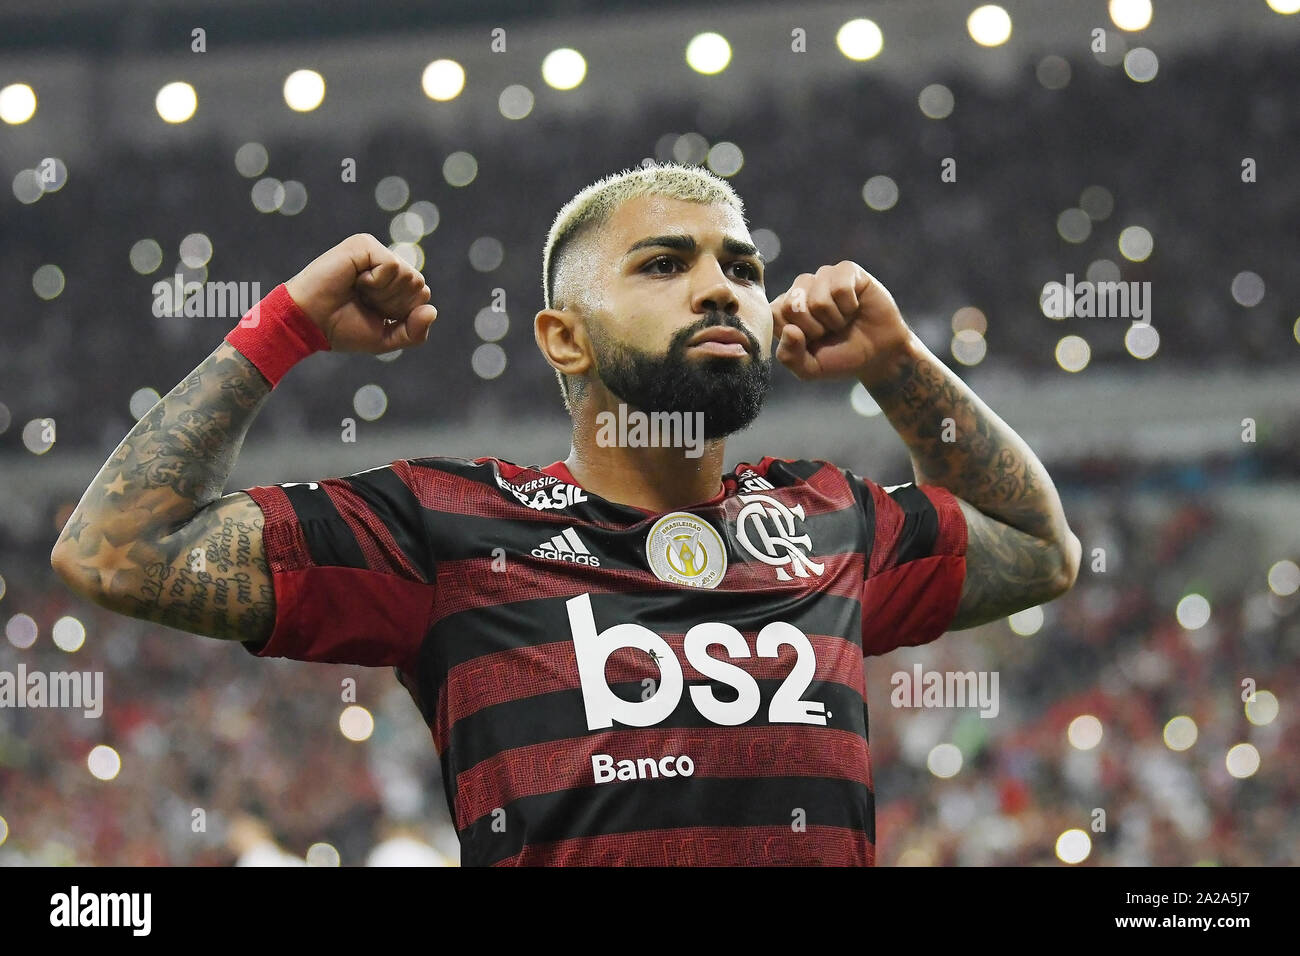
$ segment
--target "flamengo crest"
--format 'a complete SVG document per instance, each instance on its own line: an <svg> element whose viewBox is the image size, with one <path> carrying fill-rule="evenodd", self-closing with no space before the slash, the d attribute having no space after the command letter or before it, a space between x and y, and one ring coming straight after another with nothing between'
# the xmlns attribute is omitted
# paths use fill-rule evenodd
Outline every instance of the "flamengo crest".
<svg viewBox="0 0 1300 956"><path fill-rule="evenodd" d="M791 581L792 577L807 578L810 572L818 577L823 574L825 565L813 562L809 556L812 546L808 533L796 534L795 519L805 520L803 505L791 507L771 496L760 494L739 495L744 505L736 517L736 538L747 552L758 560L775 568L778 581Z"/></svg>

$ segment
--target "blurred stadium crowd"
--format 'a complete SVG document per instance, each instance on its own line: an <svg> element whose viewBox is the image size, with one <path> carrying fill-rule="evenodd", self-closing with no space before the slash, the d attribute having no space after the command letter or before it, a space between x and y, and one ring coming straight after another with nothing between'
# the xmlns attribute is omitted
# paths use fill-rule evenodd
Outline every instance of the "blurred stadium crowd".
<svg viewBox="0 0 1300 956"><path fill-rule="evenodd" d="M84 647L70 656L51 644L46 626L37 646L4 654L4 667L13 670L23 660L29 670L104 670L107 705L100 720L86 719L79 710L0 709L0 787L9 833L0 850L0 865L284 864L304 861L312 844L328 845L323 861L355 865L396 856L420 863L455 861L460 855L445 807L432 740L407 694L388 670L255 660L239 647L128 619L54 592L27 612L43 623L68 612L80 618L88 634ZM356 681L356 697L374 717L374 732L364 744L347 739L339 730L345 677ZM122 768L112 780L96 779L88 769L87 754L98 743L111 743L119 753Z"/></svg>
<svg viewBox="0 0 1300 956"><path fill-rule="evenodd" d="M1074 590L1046 607L1040 631L1033 613L972 631L949 634L923 652L893 654L887 667L867 665L881 864L958 865L1032 865L1053 862L1059 836L1074 827L1088 832L1092 845L1087 864L1135 866L1296 865L1300 822L1289 810L1300 797L1300 773L1292 756L1300 742L1300 719L1292 702L1300 679L1300 604L1293 562L1270 578L1268 563L1255 560L1257 530L1226 514L1209 499L1171 491L1140 508L1132 497L1104 496L1066 509L1085 546L1083 571ZM928 670L994 669L999 671L1002 709L998 717L890 709L888 674L920 659ZM935 780L926 769L927 751L942 737L962 750L962 768L949 780ZM1179 599L1192 592L1208 596L1208 619L1188 612ZM1240 780L1254 755L1228 752L1244 741L1259 752L1259 770ZM1247 705L1241 682L1254 679L1257 696ZM1095 546L1105 550L1106 571L1095 572ZM1100 743L1081 720L1091 716L1100 724Z"/></svg>
<svg viewBox="0 0 1300 956"><path fill-rule="evenodd" d="M915 91L867 77L805 97L745 97L721 110L671 98L649 101L634 115L541 116L500 125L498 137L472 143L412 124L357 144L339 140L266 142L269 166L247 178L234 165L239 143L195 140L178 152L105 152L95 169L77 170L62 190L26 206L10 203L0 235L0 288L10 301L32 302L32 276L43 262L59 262L67 285L52 301L0 314L0 383L13 423L52 416L62 446L112 448L133 424L129 399L141 387L164 394L210 351L233 323L229 318L154 317L152 285L179 272L188 279L258 282L264 294L345 235L366 230L389 242L394 213L377 205L376 183L392 175L405 181L409 201L437 206L437 227L419 243L440 319L431 346L387 362L327 355L294 372L302 386L272 402L259 418L259 433L283 436L337 429L360 385L376 382L388 396L385 426L467 421L560 400L532 338L531 318L540 305L540 255L547 229L562 203L589 181L647 158L703 162L710 143L735 142L746 158L732 181L746 202L751 229L769 230L768 295L775 298L801 272L851 257L879 276L914 321L974 304L988 316L986 364L1059 376L1052 349L1066 327L1090 340L1092 365L1132 368L1144 364L1125 351L1122 320L1046 320L1038 306L1044 283L1084 277L1095 263L1110 278L1150 282L1160 351L1147 364L1257 368L1291 360L1276 344L1290 339L1294 317L1278 306L1300 298L1300 279L1291 252L1300 178L1285 175L1300 137L1300 112L1293 107L1300 71L1294 55L1261 51L1233 64L1235 83L1222 82L1220 51L1162 61L1160 82L1136 84L1093 61L1076 61L1065 89L1045 89L1028 61L1022 77L1002 91L960 74L937 78L957 104L943 120L924 116ZM307 204L297 215L257 212L249 194L261 175L305 184ZM1090 185L1106 190L1084 240L1066 242L1056 223ZM1141 262L1120 256L1116 237L1129 224L1149 230L1155 250ZM190 270L176 258L180 240L195 232L207 236L213 249L205 266ZM1266 295L1253 309L1233 301L1232 279L1245 270L1264 278ZM477 160L477 176L465 187L448 186L442 161L456 150ZM898 200L877 212L864 203L863 183L880 174L895 181ZM148 275L132 270L131 249L143 239L155 239L164 255ZM499 287L506 292L508 329L473 321ZM488 383L471 366L484 334L504 350L505 366L487 362ZM480 253L471 266L470 247L485 236L500 242L500 254ZM0 450L23 451L18 427L0 433ZM340 182L340 160L357 158L358 182ZM956 183L940 181L940 160L957 156ZM1241 182L1242 158L1255 159L1259 183ZM950 333L934 337L932 348L948 359ZM466 401L429 403L431 388ZM796 387L791 375L776 375L778 390Z"/></svg>

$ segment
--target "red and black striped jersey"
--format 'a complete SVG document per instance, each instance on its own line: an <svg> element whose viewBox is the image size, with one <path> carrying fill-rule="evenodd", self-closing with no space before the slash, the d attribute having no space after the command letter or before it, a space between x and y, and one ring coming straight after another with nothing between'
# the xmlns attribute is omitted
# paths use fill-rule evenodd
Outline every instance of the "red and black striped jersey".
<svg viewBox="0 0 1300 956"><path fill-rule="evenodd" d="M563 463L527 468L494 458L402 460L346 477L247 489L265 514L264 545L277 599L274 632L262 646L244 645L258 656L394 667L430 727L465 865L873 864L876 828L862 657L935 640L954 618L965 573L966 524L954 495L938 487L907 484L887 489L826 462L767 458L725 474L719 495L696 506L659 514L605 500L581 488Z"/></svg>

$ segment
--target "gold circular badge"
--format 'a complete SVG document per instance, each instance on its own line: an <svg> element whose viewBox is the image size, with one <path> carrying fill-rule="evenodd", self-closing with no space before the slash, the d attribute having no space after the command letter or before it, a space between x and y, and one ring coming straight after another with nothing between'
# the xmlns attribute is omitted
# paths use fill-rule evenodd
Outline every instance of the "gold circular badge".
<svg viewBox="0 0 1300 956"><path fill-rule="evenodd" d="M713 526L694 515L683 512L674 512L657 519L647 536L646 550L649 567L660 581L686 586L708 589L715 588L721 581L727 568L727 557L723 540Z"/></svg>

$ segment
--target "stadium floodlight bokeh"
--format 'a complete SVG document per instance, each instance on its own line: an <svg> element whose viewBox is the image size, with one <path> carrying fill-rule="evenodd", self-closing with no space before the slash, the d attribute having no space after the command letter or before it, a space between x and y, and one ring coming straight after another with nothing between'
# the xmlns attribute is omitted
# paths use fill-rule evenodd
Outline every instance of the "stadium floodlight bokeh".
<svg viewBox="0 0 1300 956"><path fill-rule="evenodd" d="M293 72L285 80L283 90L285 101L289 108L297 112L309 112L318 108L325 98L325 82L323 76L315 70L301 69Z"/></svg>
<svg viewBox="0 0 1300 956"><path fill-rule="evenodd" d="M158 114L166 122L172 124L185 123L193 117L198 107L197 93L192 85L183 81L175 81L167 84L159 90L155 102Z"/></svg>
<svg viewBox="0 0 1300 956"><path fill-rule="evenodd" d="M16 83L0 88L0 120L11 125L19 125L27 122L36 114L37 102L35 92L27 83Z"/></svg>
<svg viewBox="0 0 1300 956"><path fill-rule="evenodd" d="M542 61L540 71L546 83L557 90L571 90L580 85L585 77L587 69L586 61L579 51L569 48L562 48L551 51Z"/></svg>
<svg viewBox="0 0 1300 956"><path fill-rule="evenodd" d="M421 84L426 95L431 99L442 102L454 99L463 89L465 82L465 72L462 66L454 60L438 59L429 64L422 75Z"/></svg>

